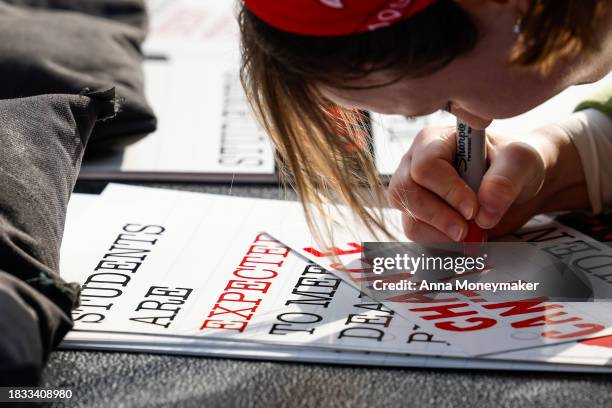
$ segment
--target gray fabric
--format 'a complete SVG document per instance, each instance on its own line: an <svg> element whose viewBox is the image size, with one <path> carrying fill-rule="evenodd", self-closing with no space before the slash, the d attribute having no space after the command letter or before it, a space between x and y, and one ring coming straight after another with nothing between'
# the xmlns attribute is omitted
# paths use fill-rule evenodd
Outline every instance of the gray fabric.
<svg viewBox="0 0 612 408"><path fill-rule="evenodd" d="M121 110L115 119L99 124L94 131L88 150L101 152L122 147L153 131L156 123L153 113L144 96L141 44L145 37L146 17L143 0L0 0L0 79L0 100L45 94L64 93L69 94L78 93L85 88L95 90L115 88L117 96L122 102Z"/></svg>
<svg viewBox="0 0 612 408"><path fill-rule="evenodd" d="M77 177L84 149L96 121L115 114L114 93L110 90L86 95L45 95L0 101L0 312L0 384L32 383L37 381L37 375L52 348L56 346L71 326L70 313L77 301L79 285L65 283L59 276L59 250L63 233L66 207Z"/></svg>
<svg viewBox="0 0 612 408"><path fill-rule="evenodd" d="M31 379L39 376L40 363L43 359L43 349L42 342L37 325L37 316L29 306L22 292L31 297L34 291L21 281L13 276L0 271L0 306L3 316L0 320L0 331L3 335L0 341L0 377L8 377L11 384L5 383L7 385L27 384ZM61 321L60 325L66 325L66 315L61 312L55 314ZM49 302L45 297L38 295L44 303ZM57 306L49 305L54 310ZM0 383L5 382L0 379Z"/></svg>
<svg viewBox="0 0 612 408"><path fill-rule="evenodd" d="M67 203L77 176L87 141L90 151L102 152L123 147L155 129L155 119L144 95L141 44L145 36L147 23L143 0L0 0L0 166L0 334L0 385L36 384L45 359L72 326L71 312L78 302L79 285L64 282L58 277L59 253ZM113 120L100 121L94 128L96 120L114 116Z"/></svg>
<svg viewBox="0 0 612 408"><path fill-rule="evenodd" d="M387 369L371 367L344 367L320 365L243 361L223 359L193 358L137 354L80 352L55 352L46 371L46 385L70 387L76 395L69 404L54 406L100 408L129 408L274 407L323 407L482 408L521 408L525 407L552 408L603 408L612 406L612 380L609 376L577 374L410 369Z"/></svg>
<svg viewBox="0 0 612 408"><path fill-rule="evenodd" d="M147 17L144 8L144 4L143 0L2 0L0 1L15 6L33 9L43 9L59 11L70 11L108 19L114 22L122 22L140 30L142 36L147 28Z"/></svg>

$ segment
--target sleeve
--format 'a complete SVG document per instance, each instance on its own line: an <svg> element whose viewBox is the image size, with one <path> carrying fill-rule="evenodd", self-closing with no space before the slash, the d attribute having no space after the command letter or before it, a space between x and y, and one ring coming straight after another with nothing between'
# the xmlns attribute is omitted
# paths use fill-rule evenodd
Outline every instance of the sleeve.
<svg viewBox="0 0 612 408"><path fill-rule="evenodd" d="M116 108L113 90L78 95L44 95L0 101L0 168L2 172L0 185L0 334L0 386L35 385L49 353L57 345L72 326L71 312L77 305L80 288L78 284L66 282L59 276L59 250L62 238L67 204L78 174L84 150L96 121L114 116Z"/></svg>
<svg viewBox="0 0 612 408"><path fill-rule="evenodd" d="M563 129L573 142L577 150L582 164L592 209L595 214L600 213L602 209L612 207L612 159L612 116L608 116L603 110L592 108L586 108L575 113L558 125ZM580 104L584 107L589 105Z"/></svg>
<svg viewBox="0 0 612 408"><path fill-rule="evenodd" d="M575 111L580 111L588 109L594 109L598 110L603 113L609 117L612 117L612 82L608 82L606 86L598 93L594 95L590 98L582 102L576 107Z"/></svg>

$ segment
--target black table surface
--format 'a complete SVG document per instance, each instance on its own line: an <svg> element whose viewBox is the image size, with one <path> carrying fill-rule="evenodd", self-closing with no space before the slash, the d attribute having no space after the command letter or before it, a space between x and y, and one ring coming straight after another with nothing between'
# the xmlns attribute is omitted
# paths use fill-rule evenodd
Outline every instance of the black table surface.
<svg viewBox="0 0 612 408"><path fill-rule="evenodd" d="M56 351L51 356L44 374L44 386L71 388L75 396L69 404L56 403L57 406L84 407L228 407L238 406L275 407L288 406L311 407L343 406L384 407L555 407L612 407L612 376L557 373L424 369L400 369L289 363L112 352ZM260 186L206 186L194 184L145 184L149 186L231 195L280 199L295 199L294 195L278 187ZM103 183L78 183L77 192L97 193L103 188Z"/></svg>

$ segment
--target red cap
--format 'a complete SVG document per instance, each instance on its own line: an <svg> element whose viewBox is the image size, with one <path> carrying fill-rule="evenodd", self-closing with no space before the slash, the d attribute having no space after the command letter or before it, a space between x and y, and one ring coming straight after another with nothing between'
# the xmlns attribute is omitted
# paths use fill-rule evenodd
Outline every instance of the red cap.
<svg viewBox="0 0 612 408"><path fill-rule="evenodd" d="M372 31L392 25L410 17L431 5L436 0L245 0L246 7L259 18L276 29L294 34L316 36L341 36Z"/></svg>

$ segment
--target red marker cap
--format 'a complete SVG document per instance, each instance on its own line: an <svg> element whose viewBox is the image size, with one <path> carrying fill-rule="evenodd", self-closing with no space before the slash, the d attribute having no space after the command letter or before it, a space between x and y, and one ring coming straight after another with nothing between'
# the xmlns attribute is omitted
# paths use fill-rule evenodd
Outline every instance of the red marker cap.
<svg viewBox="0 0 612 408"><path fill-rule="evenodd" d="M468 221L468 232L466 236L463 241L465 243L481 243L486 242L487 238L487 231L478 226L474 220Z"/></svg>

